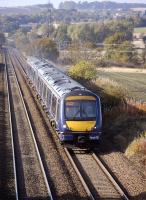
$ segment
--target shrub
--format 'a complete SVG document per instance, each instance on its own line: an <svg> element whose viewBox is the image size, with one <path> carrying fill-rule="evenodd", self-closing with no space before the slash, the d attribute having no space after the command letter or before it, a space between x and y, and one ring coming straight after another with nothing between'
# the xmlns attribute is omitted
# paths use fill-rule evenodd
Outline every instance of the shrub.
<svg viewBox="0 0 146 200"><path fill-rule="evenodd" d="M97 71L96 70L95 65L87 61L81 61L72 67L70 69L68 73L72 78L80 82L84 82L92 80L96 78Z"/></svg>

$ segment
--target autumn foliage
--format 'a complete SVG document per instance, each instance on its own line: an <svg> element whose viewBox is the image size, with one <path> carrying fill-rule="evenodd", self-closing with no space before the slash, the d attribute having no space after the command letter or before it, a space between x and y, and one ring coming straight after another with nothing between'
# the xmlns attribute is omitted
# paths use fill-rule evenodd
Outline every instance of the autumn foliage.
<svg viewBox="0 0 146 200"><path fill-rule="evenodd" d="M81 61L75 65L74 66L70 68L69 73L70 76L74 79L80 82L84 82L84 81L86 82L92 80L96 78L96 73L97 75L96 69L94 65L94 64L91 63L87 61Z"/></svg>
<svg viewBox="0 0 146 200"><path fill-rule="evenodd" d="M32 49L31 53L37 57L49 59L54 61L55 60L56 60L59 55L59 53L57 49L56 43L52 40L49 38L42 38L40 39L34 40L31 45L31 51Z"/></svg>

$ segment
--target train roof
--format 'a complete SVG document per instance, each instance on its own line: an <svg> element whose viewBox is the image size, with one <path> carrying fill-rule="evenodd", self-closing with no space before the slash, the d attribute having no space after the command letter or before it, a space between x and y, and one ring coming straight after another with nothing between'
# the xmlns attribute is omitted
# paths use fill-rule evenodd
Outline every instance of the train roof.
<svg viewBox="0 0 146 200"><path fill-rule="evenodd" d="M72 91L81 90L88 91L87 89L77 82L75 81L71 78L65 74L51 63L51 62L48 61L43 59L39 59L35 57L28 57L27 60L29 65L30 65L38 71L38 72L48 84L50 87L54 89L59 96L62 96L67 94Z"/></svg>

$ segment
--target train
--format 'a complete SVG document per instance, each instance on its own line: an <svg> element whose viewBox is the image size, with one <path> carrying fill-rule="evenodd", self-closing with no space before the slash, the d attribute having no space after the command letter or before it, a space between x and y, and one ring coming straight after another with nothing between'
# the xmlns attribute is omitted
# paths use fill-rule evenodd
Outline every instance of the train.
<svg viewBox="0 0 146 200"><path fill-rule="evenodd" d="M102 117L100 97L90 91L67 75L54 65L47 60L43 59L39 59L35 57L27 57L27 64L23 65L23 69L31 82L41 100L42 105L44 106L52 125L55 129L59 137L60 142L63 144L67 142L76 143L82 143L92 141L99 141L102 131Z"/></svg>

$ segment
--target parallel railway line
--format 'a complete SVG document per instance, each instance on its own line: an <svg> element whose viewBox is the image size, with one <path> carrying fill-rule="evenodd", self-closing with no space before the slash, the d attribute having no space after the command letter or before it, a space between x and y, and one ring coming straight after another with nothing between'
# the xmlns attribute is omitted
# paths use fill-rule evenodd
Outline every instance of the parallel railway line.
<svg viewBox="0 0 146 200"><path fill-rule="evenodd" d="M18 188L17 181L16 166L16 160L15 156L14 143L13 131L12 126L12 117L11 113L10 98L9 88L8 77L8 72L7 65L6 56L4 53L4 57L5 71L5 81L7 92L8 107L9 119L10 130L11 140L12 153L13 159L12 157L13 165L13 169L14 179L15 195L16 200L18 200Z"/></svg>
<svg viewBox="0 0 146 200"><path fill-rule="evenodd" d="M96 156L97 155L90 153L92 154L76 153L70 150L66 148L65 147L65 151L71 163L83 185L89 198L93 200L94 199L105 199L120 200L122 199L127 200L129 199L122 190L119 186L114 180L107 170ZM20 61L19 62L21 65L22 60L19 60L17 56L14 58Z"/></svg>
<svg viewBox="0 0 146 200"><path fill-rule="evenodd" d="M12 140L10 132L9 112L8 101L8 97L7 78L6 69L4 64L5 62L3 54L3 51L1 51L2 57L3 59L1 60L0 69L0 199L6 199L10 198L11 200L15 199L15 179L14 174L13 159L12 144Z"/></svg>
<svg viewBox="0 0 146 200"><path fill-rule="evenodd" d="M13 153L14 169L15 179L15 183L16 199L37 199L41 200L48 199L53 200L46 174L35 138L29 117L27 111L23 98L23 97L16 75L13 66L13 64L8 54L6 53L5 61L5 65L7 70L7 77L8 83L7 87L9 92L9 106L11 130Z"/></svg>

